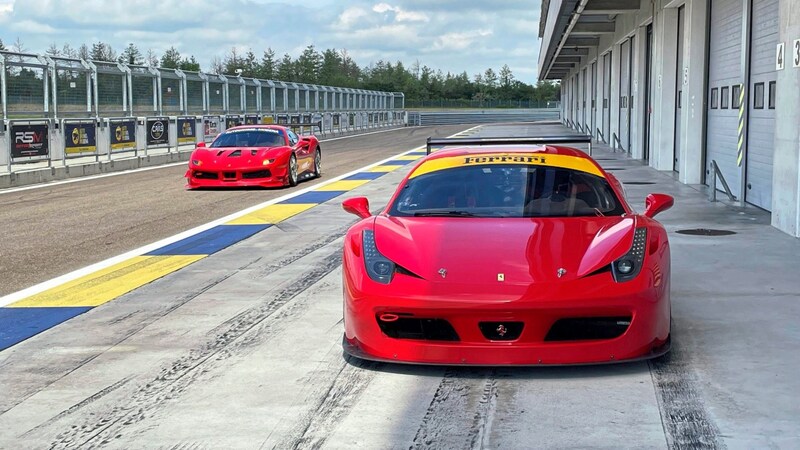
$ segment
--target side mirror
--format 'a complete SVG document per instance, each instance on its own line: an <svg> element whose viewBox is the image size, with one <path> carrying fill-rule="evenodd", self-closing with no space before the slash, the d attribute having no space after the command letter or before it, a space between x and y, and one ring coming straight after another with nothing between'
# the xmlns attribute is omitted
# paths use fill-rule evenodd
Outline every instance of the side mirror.
<svg viewBox="0 0 800 450"><path fill-rule="evenodd" d="M371 217L368 200L366 197L353 197L355 198L350 198L343 201L342 206L345 211L349 213L354 214L362 218L366 218Z"/></svg>
<svg viewBox="0 0 800 450"><path fill-rule="evenodd" d="M196 148L206 148L206 143L204 142L199 142L196 144Z"/></svg>
<svg viewBox="0 0 800 450"><path fill-rule="evenodd" d="M645 203L646 208L644 214L647 217L652 218L656 215L672 207L674 203L674 198L669 195L657 193L647 195Z"/></svg>

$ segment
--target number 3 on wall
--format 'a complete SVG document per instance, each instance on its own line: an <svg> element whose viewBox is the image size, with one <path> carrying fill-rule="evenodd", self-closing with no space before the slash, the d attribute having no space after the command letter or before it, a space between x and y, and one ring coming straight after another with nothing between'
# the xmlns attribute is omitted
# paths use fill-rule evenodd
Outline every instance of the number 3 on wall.
<svg viewBox="0 0 800 450"><path fill-rule="evenodd" d="M800 39L796 39L793 43L794 54L793 59L793 67L798 68L796 67L800 67Z"/></svg>

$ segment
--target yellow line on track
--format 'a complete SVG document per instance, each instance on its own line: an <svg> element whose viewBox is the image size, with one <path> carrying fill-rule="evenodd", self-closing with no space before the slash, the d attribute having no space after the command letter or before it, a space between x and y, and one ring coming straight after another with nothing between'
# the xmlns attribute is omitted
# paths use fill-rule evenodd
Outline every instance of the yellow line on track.
<svg viewBox="0 0 800 450"><path fill-rule="evenodd" d="M172 255L168 256L138 256L94 273L85 276L9 305L8 307L91 307L98 306L206 257L207 255Z"/></svg>

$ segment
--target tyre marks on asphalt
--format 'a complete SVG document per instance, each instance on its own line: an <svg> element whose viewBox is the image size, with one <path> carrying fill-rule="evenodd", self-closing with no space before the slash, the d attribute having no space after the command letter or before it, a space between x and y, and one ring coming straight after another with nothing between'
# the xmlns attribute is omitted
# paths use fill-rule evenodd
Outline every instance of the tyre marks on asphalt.
<svg viewBox="0 0 800 450"><path fill-rule="evenodd" d="M340 243L330 244L336 241L336 236L327 236L322 242L327 242L329 246L315 263L310 265L310 269L294 279L288 280L278 292L271 291L262 303L244 311L217 327L213 338L172 362L151 380L134 391L124 404L118 403L108 411L95 414L91 420L79 426L75 426L57 436L51 447L57 449L73 447L92 448L105 445L129 432L128 428L154 416L164 404L177 398L199 378L220 366L222 362L247 343L248 334L257 329L259 341L270 338L268 321L296 297L341 265ZM294 257L298 259L318 249L321 245L312 245Z"/></svg>
<svg viewBox="0 0 800 450"><path fill-rule="evenodd" d="M648 361L659 407L668 448L674 449L722 449L726 447L720 439L720 431L710 416L696 387L698 379L689 361L685 359L681 350L673 340L673 347L670 353L660 358Z"/></svg>
<svg viewBox="0 0 800 450"><path fill-rule="evenodd" d="M474 449L488 447L488 440L497 405L498 388L497 373L492 369L482 369L448 368L434 394L412 442L411 449L424 449L445 447Z"/></svg>
<svg viewBox="0 0 800 450"><path fill-rule="evenodd" d="M323 447L327 439L341 422L352 410L369 384L376 375L376 371L382 368L383 364L350 358L346 363L338 350L326 370L311 377L319 388L311 392L305 404L310 406L288 435L272 448L277 449L318 449ZM325 382L325 373L335 374L330 381Z"/></svg>

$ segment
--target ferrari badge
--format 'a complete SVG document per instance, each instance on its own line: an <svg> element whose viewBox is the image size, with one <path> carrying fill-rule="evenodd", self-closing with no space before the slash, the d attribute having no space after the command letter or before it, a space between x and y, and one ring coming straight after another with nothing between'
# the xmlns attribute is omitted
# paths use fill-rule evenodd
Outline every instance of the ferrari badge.
<svg viewBox="0 0 800 450"><path fill-rule="evenodd" d="M443 278L445 278L447 274L447 270L444 268L440 268L438 272L441 276Z"/></svg>

